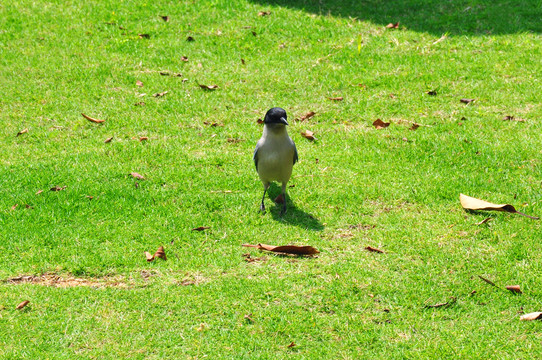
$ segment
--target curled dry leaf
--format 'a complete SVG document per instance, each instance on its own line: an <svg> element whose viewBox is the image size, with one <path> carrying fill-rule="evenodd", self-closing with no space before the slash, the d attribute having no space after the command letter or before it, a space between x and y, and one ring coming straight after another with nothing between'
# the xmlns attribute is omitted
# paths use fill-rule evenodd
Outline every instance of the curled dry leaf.
<svg viewBox="0 0 542 360"><path fill-rule="evenodd" d="M247 247L251 247L267 251L278 253L288 254L295 255L313 255L319 253L317 249L311 246L299 246L291 245L281 246L277 246L262 244L253 245L249 244L244 244L241 246Z"/></svg>
<svg viewBox="0 0 542 360"><path fill-rule="evenodd" d="M471 104L470 103L475 101L475 99L463 98L464 99L460 99L460 102L467 104Z"/></svg>
<svg viewBox="0 0 542 360"><path fill-rule="evenodd" d="M198 84L200 87L201 88L205 90L214 90L219 88L219 86L217 85L210 85Z"/></svg>
<svg viewBox="0 0 542 360"><path fill-rule="evenodd" d="M259 13L258 11L258 16L267 16L271 14L271 12L269 11L260 11Z"/></svg>
<svg viewBox="0 0 542 360"><path fill-rule="evenodd" d="M18 206L18 204L16 204L12 206L11 209L12 211L16 209Z"/></svg>
<svg viewBox="0 0 542 360"><path fill-rule="evenodd" d="M17 305L16 308L18 310L22 309L30 303L30 301L26 300L22 302Z"/></svg>
<svg viewBox="0 0 542 360"><path fill-rule="evenodd" d="M141 142L149 140L149 138L145 136L143 136L139 138L140 143Z"/></svg>
<svg viewBox="0 0 542 360"><path fill-rule="evenodd" d="M280 204L284 204L285 200L282 194L279 194L274 200L275 203Z"/></svg>
<svg viewBox="0 0 542 360"><path fill-rule="evenodd" d="M369 246L365 247L365 249L371 252L384 253L384 251L380 249Z"/></svg>
<svg viewBox="0 0 542 360"><path fill-rule="evenodd" d="M50 191L61 191L65 189L66 189L67 186L59 187L61 186L55 186L51 188L50 187Z"/></svg>
<svg viewBox="0 0 542 360"><path fill-rule="evenodd" d="M245 61L242 57L241 60L242 65L245 65Z"/></svg>
<svg viewBox="0 0 542 360"><path fill-rule="evenodd" d="M341 101L345 98L341 97L328 97L329 100L334 101Z"/></svg>
<svg viewBox="0 0 542 360"><path fill-rule="evenodd" d="M188 36L186 39L186 41L191 42L196 40L192 37L192 36Z"/></svg>
<svg viewBox="0 0 542 360"><path fill-rule="evenodd" d="M301 131L301 135L305 138L312 141L317 139L312 135L314 134L313 132L309 130L304 130L306 131Z"/></svg>
<svg viewBox="0 0 542 360"><path fill-rule="evenodd" d="M154 255L151 255L149 252L145 251L144 253L146 257L146 259L149 263L150 262L154 260Z"/></svg>
<svg viewBox="0 0 542 360"><path fill-rule="evenodd" d="M512 205L506 204L496 204L490 203L486 201L470 197L460 193L460 201L463 208L470 210L490 210L507 212L514 213L536 220L540 218L524 214L516 210Z"/></svg>
<svg viewBox="0 0 542 360"><path fill-rule="evenodd" d="M160 18L165 22L169 22L170 19L169 16L160 15Z"/></svg>
<svg viewBox="0 0 542 360"><path fill-rule="evenodd" d="M105 143L110 143L112 141L113 137L109 137L111 138L107 138L104 142Z"/></svg>
<svg viewBox="0 0 542 360"><path fill-rule="evenodd" d="M150 37L150 35L146 33L140 33L142 34L138 34L139 39L140 38L149 39Z"/></svg>
<svg viewBox="0 0 542 360"><path fill-rule="evenodd" d="M435 96L437 95L437 91L435 90L429 90L431 91L427 91L426 93L431 96Z"/></svg>
<svg viewBox="0 0 542 360"><path fill-rule="evenodd" d="M387 128L390 124L390 122L385 122L380 119L378 119L373 122L373 125L377 130Z"/></svg>
<svg viewBox="0 0 542 360"><path fill-rule="evenodd" d="M187 56L181 56L181 61L186 62L188 62L189 61Z"/></svg>
<svg viewBox="0 0 542 360"><path fill-rule="evenodd" d="M16 134L17 137L23 134L28 133L28 128L26 128L20 131Z"/></svg>
<svg viewBox="0 0 542 360"><path fill-rule="evenodd" d="M508 285L510 286L506 286L506 289L514 293L518 293L521 294L522 292L519 285Z"/></svg>
<svg viewBox="0 0 542 360"><path fill-rule="evenodd" d="M104 120L93 118L84 114L85 113L81 113L82 116L88 120L95 123L102 123L106 121Z"/></svg>
<svg viewBox="0 0 542 360"><path fill-rule="evenodd" d="M411 127L408 129L413 131L419 128L420 126L419 124L415 123L413 123Z"/></svg>
<svg viewBox="0 0 542 360"><path fill-rule="evenodd" d="M162 92L153 94L154 97L161 97L167 94L168 92L169 91L166 91Z"/></svg>
<svg viewBox="0 0 542 360"><path fill-rule="evenodd" d="M520 320L527 321L537 320L541 320L542 318L542 312L535 312L531 313L525 314L520 317Z"/></svg>
<svg viewBox="0 0 542 360"><path fill-rule="evenodd" d="M136 86L143 87L143 82L139 80L136 81Z"/></svg>
<svg viewBox="0 0 542 360"><path fill-rule="evenodd" d="M308 120L313 117L316 113L312 111L309 111L309 112L299 117L299 121L303 121Z"/></svg>
<svg viewBox="0 0 542 360"><path fill-rule="evenodd" d="M263 120L259 118L259 120L258 118L256 122L258 123L256 124L262 124L265 122Z"/></svg>
<svg viewBox="0 0 542 360"><path fill-rule="evenodd" d="M163 246L160 246L157 250L153 256L155 257L153 258L162 258L163 260L167 260L167 258Z"/></svg>
<svg viewBox="0 0 542 360"><path fill-rule="evenodd" d="M493 219L491 218L486 218L480 222L479 222L474 225L481 225L487 223Z"/></svg>
<svg viewBox="0 0 542 360"><path fill-rule="evenodd" d="M170 72L168 71L160 71L159 74L163 76L169 76L170 74Z"/></svg>
<svg viewBox="0 0 542 360"><path fill-rule="evenodd" d="M525 122L525 120L524 119L516 118L513 116L508 115L504 117L503 120L508 121L514 121L521 122Z"/></svg>
<svg viewBox="0 0 542 360"><path fill-rule="evenodd" d="M395 22L397 23L388 23L390 24L386 25L386 28L391 29L395 29L399 28L399 22Z"/></svg>
<svg viewBox="0 0 542 360"><path fill-rule="evenodd" d="M133 172L129 174L131 175L131 176L137 179L141 180L145 180L145 177L142 175L136 172Z"/></svg>
<svg viewBox="0 0 542 360"><path fill-rule="evenodd" d="M209 226L202 226L194 228L193 227L192 231L203 231L207 229L211 229L210 228Z"/></svg>
<svg viewBox="0 0 542 360"><path fill-rule="evenodd" d="M293 341L286 347L291 348L297 346Z"/></svg>

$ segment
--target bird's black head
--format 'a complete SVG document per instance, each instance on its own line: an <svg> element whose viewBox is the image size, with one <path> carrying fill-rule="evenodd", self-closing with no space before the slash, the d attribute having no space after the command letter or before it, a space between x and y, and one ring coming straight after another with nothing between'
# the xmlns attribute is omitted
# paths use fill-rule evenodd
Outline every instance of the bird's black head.
<svg viewBox="0 0 542 360"><path fill-rule="evenodd" d="M264 123L267 124L279 124L288 125L286 111L283 109L278 107L274 107L267 111L267 112L264 119Z"/></svg>

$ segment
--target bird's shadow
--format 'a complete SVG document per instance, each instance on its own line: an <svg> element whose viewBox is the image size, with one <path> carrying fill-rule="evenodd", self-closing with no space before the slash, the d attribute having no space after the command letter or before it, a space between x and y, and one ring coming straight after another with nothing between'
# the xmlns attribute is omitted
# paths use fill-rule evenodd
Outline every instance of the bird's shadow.
<svg viewBox="0 0 542 360"><path fill-rule="evenodd" d="M281 188L276 184L272 183L267 192L269 197L273 202L273 206L268 209L274 220L301 227L309 230L320 231L324 229L324 227L320 221L312 215L298 208L288 195L286 196L287 206L287 212L281 216L280 213L283 205L275 203L274 200L277 196L281 194Z"/></svg>

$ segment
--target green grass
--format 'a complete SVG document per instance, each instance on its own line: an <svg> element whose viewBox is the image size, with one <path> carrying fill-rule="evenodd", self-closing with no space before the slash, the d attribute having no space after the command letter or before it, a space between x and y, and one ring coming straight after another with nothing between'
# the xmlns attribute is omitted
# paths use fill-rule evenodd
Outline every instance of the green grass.
<svg viewBox="0 0 542 360"><path fill-rule="evenodd" d="M99 1L82 3L33 1L5 2L0 8L0 281L23 275L56 274L64 279L82 278L93 286L60 287L2 282L0 286L0 358L9 359L133 358L138 359L189 358L332 359L387 358L540 358L540 322L519 322L520 312L541 311L542 236L541 222L506 213L467 213L459 205L460 192L497 203L510 203L526 214L542 216L541 61L542 6L536 1L377 1L356 2L234 1L165 2ZM300 158L289 187L290 209L282 220L272 200L280 191L274 186L266 200L269 211L264 216L257 211L263 189L250 157L263 128L255 123L273 105L286 108ZM242 255L262 256L258 251L241 247L243 243L314 245L322 252L314 259L266 255L266 260L247 264ZM169 260L147 263L142 252L155 250L163 244ZM517 296L484 283L478 274L501 286L519 284L525 293ZM370 124L378 118L391 123L388 129L377 130ZM310 142L299 135L305 129L313 130L318 141ZM293 120L312 110L317 115L304 123ZM102 124L89 123L80 113L107 120ZM197 84L219 85L216 91L203 91ZM365 251L367 245L385 250L384 255ZM25 309L14 310L23 299L32 301ZM399 21L400 29L388 30L384 25ZM147 180L134 180L129 173L141 173ZM502 121L507 114L526 121ZM486 217L493 218L487 225L475 225ZM63 191L48 191L52 186L67 186ZM210 226L203 232L190 231L197 226ZM449 307L424 307L450 301ZM422 125L415 131L408 130L414 122ZM477 99L467 106L461 98ZM163 70L181 77L159 75ZM162 98L151 94L168 91ZM341 95L343 101L327 100Z"/></svg>

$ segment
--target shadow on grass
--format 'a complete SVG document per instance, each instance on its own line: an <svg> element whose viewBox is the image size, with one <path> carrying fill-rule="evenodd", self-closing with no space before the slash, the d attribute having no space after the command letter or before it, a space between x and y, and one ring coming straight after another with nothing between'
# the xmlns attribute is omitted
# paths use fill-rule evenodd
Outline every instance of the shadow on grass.
<svg viewBox="0 0 542 360"><path fill-rule="evenodd" d="M309 230L320 231L324 229L324 227L319 220L310 214L298 208L287 193L287 213L282 217L279 215L283 204L275 204L274 199L281 193L281 189L276 183L272 183L268 191L268 196L273 202L273 207L269 208L268 210L271 214L274 220L301 227Z"/></svg>
<svg viewBox="0 0 542 360"><path fill-rule="evenodd" d="M452 35L483 35L490 34L497 35L527 32L542 33L542 2L538 0L465 0L453 1L431 0L322 0L318 1L310 0L250 0L263 6L277 6L301 10L315 14L327 15L356 18L363 21L368 21L385 26L390 23L400 22L400 26L414 31L430 33L439 36L445 33Z"/></svg>

